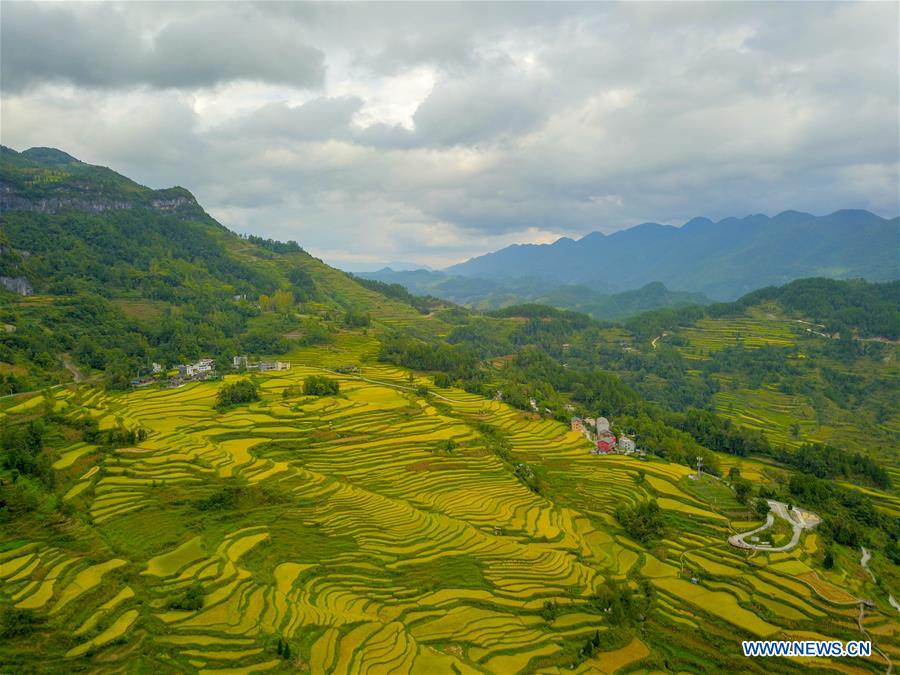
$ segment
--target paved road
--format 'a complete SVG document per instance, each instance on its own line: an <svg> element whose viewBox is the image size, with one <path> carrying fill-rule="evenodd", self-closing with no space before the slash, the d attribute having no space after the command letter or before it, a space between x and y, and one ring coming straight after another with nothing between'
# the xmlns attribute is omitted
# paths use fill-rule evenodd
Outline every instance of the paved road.
<svg viewBox="0 0 900 675"><path fill-rule="evenodd" d="M765 524L753 530L731 536L728 541L732 545L739 548L751 549L770 552L780 552L789 550L796 546L799 541L802 532L807 529L811 529L820 523L821 519L813 513L795 508L788 510L787 505L775 500L767 500L770 508ZM789 522L793 530L791 539L788 543L778 547L767 545L747 543L746 538L768 529L773 525L776 516L780 517Z"/></svg>

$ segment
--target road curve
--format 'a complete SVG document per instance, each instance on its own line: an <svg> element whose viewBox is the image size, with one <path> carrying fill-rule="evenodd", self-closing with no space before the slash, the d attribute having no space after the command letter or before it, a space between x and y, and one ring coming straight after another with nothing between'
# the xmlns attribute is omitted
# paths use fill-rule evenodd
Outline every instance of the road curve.
<svg viewBox="0 0 900 675"><path fill-rule="evenodd" d="M765 524L751 531L732 535L728 540L731 545L740 548L771 552L781 552L789 550L797 545L803 530L811 529L820 523L821 519L813 513L795 508L788 510L787 505L775 500L767 500L770 510ZM768 529L774 524L776 515L789 522L792 527L792 537L788 543L778 547L766 545L747 543L746 538Z"/></svg>

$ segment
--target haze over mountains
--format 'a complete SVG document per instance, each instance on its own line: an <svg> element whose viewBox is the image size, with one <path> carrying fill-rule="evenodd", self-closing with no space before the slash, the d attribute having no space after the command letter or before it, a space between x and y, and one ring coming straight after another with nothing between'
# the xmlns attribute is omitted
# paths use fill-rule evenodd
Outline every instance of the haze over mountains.
<svg viewBox="0 0 900 675"><path fill-rule="evenodd" d="M897 247L900 218L886 219L865 210L844 210L820 217L796 211L786 211L774 217L758 214L741 218L731 217L715 222L705 218L694 218L680 227L646 223L608 235L594 232L578 240L563 238L551 244L513 245L444 269L445 274L499 281L531 278L553 286L583 284L596 291L612 292L636 289L656 280L672 289L702 293L715 300L730 300L754 289L805 277L860 278L877 281L898 279Z"/></svg>

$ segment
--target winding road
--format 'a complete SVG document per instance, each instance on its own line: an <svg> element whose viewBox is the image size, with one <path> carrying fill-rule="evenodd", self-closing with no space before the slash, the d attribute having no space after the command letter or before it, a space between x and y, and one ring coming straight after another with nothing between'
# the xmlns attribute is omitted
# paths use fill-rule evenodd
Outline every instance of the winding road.
<svg viewBox="0 0 900 675"><path fill-rule="evenodd" d="M780 552L789 550L796 546L803 531L817 526L821 521L819 517L810 512L795 508L789 510L786 504L775 500L767 500L770 510L765 524L751 531L732 535L728 540L731 545L740 548L771 552ZM776 515L787 521L791 524L793 530L791 539L788 543L778 547L769 545L748 543L746 538L764 531L768 529L774 524Z"/></svg>

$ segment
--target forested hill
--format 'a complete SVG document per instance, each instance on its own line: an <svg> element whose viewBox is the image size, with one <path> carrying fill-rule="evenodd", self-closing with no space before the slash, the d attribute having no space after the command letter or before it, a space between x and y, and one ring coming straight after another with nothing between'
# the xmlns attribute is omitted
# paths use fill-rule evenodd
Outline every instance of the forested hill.
<svg viewBox="0 0 900 675"><path fill-rule="evenodd" d="M0 362L11 364L0 378L15 378L12 389L49 383L61 374L61 354L67 353L81 369L112 371L114 380L127 381L156 361L169 364L210 354L227 360L240 351L262 354L283 352L292 341L323 341L344 322L381 326L409 323L417 330L429 330L430 322L414 321L428 307L413 308L401 298L388 298L307 254L297 243L238 236L211 218L185 188L151 190L107 168L86 164L57 149L36 148L20 153L4 147L0 155L0 321L6 328L0 332ZM299 319L293 310L301 302L305 318Z"/></svg>
<svg viewBox="0 0 900 675"><path fill-rule="evenodd" d="M718 222L698 217L679 227L647 223L608 235L594 232L577 241L565 237L549 245L514 245L445 269L450 274L497 280L518 279L526 273L551 285L584 284L608 292L638 288L652 281L660 281L669 288L703 293L716 300L732 300L755 289L770 285L780 285L803 277L860 278L876 281L898 280L897 242L900 231L900 218L886 219L864 210L843 210L822 217L790 210L771 218L761 214L740 218L727 218Z"/></svg>
<svg viewBox="0 0 900 675"><path fill-rule="evenodd" d="M379 271L360 274L365 278L392 285L401 285L413 294L434 296L483 311L524 303L538 303L583 312L598 320L620 320L647 310L668 307L676 307L694 304L707 304L712 301L701 293L672 291L659 282L652 282L638 289L609 294L585 285L555 285L533 278L521 278L505 280L487 279L470 276L452 276L441 272L425 270L396 271L385 267Z"/></svg>
<svg viewBox="0 0 900 675"><path fill-rule="evenodd" d="M690 326L703 317L739 317L752 308L769 305L790 316L808 332L825 337L836 338L895 341L900 340L900 281L884 283L871 283L861 279L842 281L822 278L799 279L780 287L768 287L749 293L732 303L720 303L704 307L699 306L649 311L627 320L626 325L639 336L648 337L681 326Z"/></svg>

